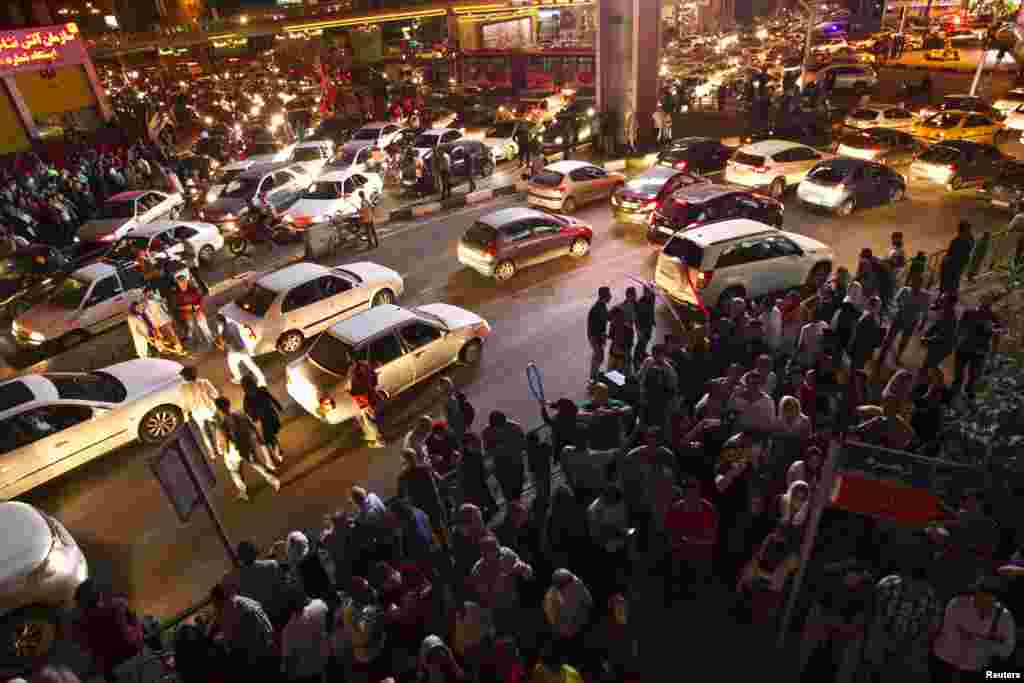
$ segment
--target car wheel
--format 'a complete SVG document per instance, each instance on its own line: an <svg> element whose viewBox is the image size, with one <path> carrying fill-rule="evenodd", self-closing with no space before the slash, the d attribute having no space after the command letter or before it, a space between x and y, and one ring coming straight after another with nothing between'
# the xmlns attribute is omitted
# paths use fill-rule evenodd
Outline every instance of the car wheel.
<svg viewBox="0 0 1024 683"><path fill-rule="evenodd" d="M204 265L208 265L212 263L216 255L216 251L212 245L207 244L200 248L198 255L199 262Z"/></svg>
<svg viewBox="0 0 1024 683"><path fill-rule="evenodd" d="M0 666L5 671L22 672L43 661L51 654L59 634L59 616L56 610L44 607L28 607L7 616L0 625L0 637L2 641L0 648Z"/></svg>
<svg viewBox="0 0 1024 683"><path fill-rule="evenodd" d="M817 263L811 270L808 275L807 281L806 285L813 287L816 291L820 286L824 284L831 271L831 265L827 263Z"/></svg>
<svg viewBox="0 0 1024 683"><path fill-rule="evenodd" d="M581 258L587 255L590 249L590 244L589 240L582 238L578 238L573 241L570 247L570 254L577 258Z"/></svg>
<svg viewBox="0 0 1024 683"><path fill-rule="evenodd" d="M495 280L506 281L512 278L516 272L516 266L512 261L504 260L497 264L494 273Z"/></svg>
<svg viewBox="0 0 1024 683"><path fill-rule="evenodd" d="M482 357L482 343L477 339L473 339L463 346L459 354L459 362L465 365L477 365L480 361Z"/></svg>
<svg viewBox="0 0 1024 683"><path fill-rule="evenodd" d="M90 337L87 333L81 330L76 330L71 332L70 332L60 338L59 343L61 349L66 350L73 348L85 342Z"/></svg>
<svg viewBox="0 0 1024 683"><path fill-rule="evenodd" d="M283 355L290 355L298 352L303 346L305 339L302 333L295 330L291 330L281 335L278 339L276 345L277 350Z"/></svg>
<svg viewBox="0 0 1024 683"><path fill-rule="evenodd" d="M139 437L142 442L148 444L159 444L169 437L178 427L182 422L182 411L176 406L167 404L155 407L146 413L141 420L139 428Z"/></svg>
<svg viewBox="0 0 1024 683"><path fill-rule="evenodd" d="M786 186L786 182L784 178L776 178L771 184L769 188L769 193L773 198L780 199L785 194Z"/></svg>
<svg viewBox="0 0 1024 683"><path fill-rule="evenodd" d="M374 294L370 304L373 307L384 305L393 304L395 301L395 295L390 289L383 289Z"/></svg>
<svg viewBox="0 0 1024 683"><path fill-rule="evenodd" d="M947 185L947 190L953 192L960 190L962 186L962 178L958 175L954 175L949 181Z"/></svg>
<svg viewBox="0 0 1024 683"><path fill-rule="evenodd" d="M562 212L567 214L571 214L575 212L577 207L575 201L572 197L568 197L563 201L562 208Z"/></svg>
<svg viewBox="0 0 1024 683"><path fill-rule="evenodd" d="M896 203L901 201L905 198L906 194L904 186L897 185L892 188L890 192L890 203Z"/></svg>
<svg viewBox="0 0 1024 683"><path fill-rule="evenodd" d="M725 290L721 295L719 299L718 306L720 310L723 310L727 304L736 298L744 298L746 295L745 290L741 287L732 287Z"/></svg>
<svg viewBox="0 0 1024 683"><path fill-rule="evenodd" d="M842 216L849 216L854 211L855 205L855 201L853 198L849 198L840 204L836 211L837 215Z"/></svg>

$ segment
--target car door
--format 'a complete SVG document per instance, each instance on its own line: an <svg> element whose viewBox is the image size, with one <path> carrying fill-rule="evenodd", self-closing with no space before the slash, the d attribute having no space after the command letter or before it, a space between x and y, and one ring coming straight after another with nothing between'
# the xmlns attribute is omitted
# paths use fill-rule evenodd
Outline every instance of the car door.
<svg viewBox="0 0 1024 683"><path fill-rule="evenodd" d="M822 155L809 147L798 147L791 150L792 168L792 175L787 174L787 184L797 184L802 181L808 172L822 157Z"/></svg>
<svg viewBox="0 0 1024 683"><path fill-rule="evenodd" d="M562 224L552 218L540 218L532 221L531 235L530 240L533 244L532 248L536 254L535 262L539 263L559 257L568 253L570 240L569 234Z"/></svg>
<svg viewBox="0 0 1024 683"><path fill-rule="evenodd" d="M843 182L851 191L857 206L864 207L871 206L874 202L874 192L872 184L867 174L865 166L858 166L850 171Z"/></svg>
<svg viewBox="0 0 1024 683"><path fill-rule="evenodd" d="M281 310L283 318L281 332L292 330L299 330L307 337L318 333L329 324L333 316L330 306L324 301L325 296L320 287L319 279L314 279L298 285L289 290L282 299Z"/></svg>
<svg viewBox="0 0 1024 683"><path fill-rule="evenodd" d="M761 244L768 248L768 253L764 255L763 271L774 285L772 291L784 291L804 284L807 268L802 250L791 240L783 235L772 235L761 238Z"/></svg>
<svg viewBox="0 0 1024 683"><path fill-rule="evenodd" d="M26 479L20 486L31 486L32 479L45 480L74 467L106 451L104 443L118 439L118 433L106 433L103 428L107 425L93 422L94 410L85 405L51 404L36 407L0 422L3 436L0 440L0 451L4 457L0 461L0 482L16 484L18 479ZM45 472L52 467L52 473Z"/></svg>
<svg viewBox="0 0 1024 683"><path fill-rule="evenodd" d="M503 225L499 228L500 244L497 259L501 261L510 260L519 268L525 267L537 262L538 253L532 241L532 220L526 219Z"/></svg>
<svg viewBox="0 0 1024 683"><path fill-rule="evenodd" d="M112 274L95 281L83 301L78 313L78 326L91 334L96 334L112 327L123 321L128 311L129 306L132 300L124 291L116 275Z"/></svg>
<svg viewBox="0 0 1024 683"><path fill-rule="evenodd" d="M389 331L385 334L370 341L366 348L368 360L376 367L378 390L385 393L388 397L393 397L413 384L416 379L414 360L394 332Z"/></svg>
<svg viewBox="0 0 1024 683"><path fill-rule="evenodd" d="M398 335L411 359L411 364L415 377L414 381L418 382L446 367L455 359L455 353L446 339L448 332L422 320L414 320L400 327L398 331Z"/></svg>
<svg viewBox="0 0 1024 683"><path fill-rule="evenodd" d="M324 298L321 305L329 309L331 313L331 318L321 322L319 332L337 322L369 308L368 289L353 286L352 282L336 275L326 275L319 278L318 285Z"/></svg>

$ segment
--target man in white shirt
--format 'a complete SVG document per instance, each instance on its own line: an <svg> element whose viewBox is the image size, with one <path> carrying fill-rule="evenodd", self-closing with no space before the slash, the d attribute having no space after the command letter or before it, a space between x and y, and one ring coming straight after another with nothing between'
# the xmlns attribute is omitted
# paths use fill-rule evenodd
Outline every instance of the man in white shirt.
<svg viewBox="0 0 1024 683"><path fill-rule="evenodd" d="M221 395L207 378L199 378L194 367L186 367L181 370L180 374L184 382L182 386L182 409L185 416L192 419L206 440L207 454L210 459L214 461L216 454L216 427L213 420L216 414L216 399Z"/></svg>
<svg viewBox="0 0 1024 683"><path fill-rule="evenodd" d="M971 594L954 597L947 605L941 630L933 646L931 668L935 680L959 681L966 680L965 676L988 669L994 657L1009 657L1015 649L1015 621L1008 609L996 601L995 595L999 588L992 579L982 579L975 584Z"/></svg>
<svg viewBox="0 0 1024 683"><path fill-rule="evenodd" d="M759 371L755 370L747 374L745 384L734 393L730 401L730 408L738 413L735 428L739 431L769 432L775 428L776 415L775 404L771 397L763 391L764 378Z"/></svg>

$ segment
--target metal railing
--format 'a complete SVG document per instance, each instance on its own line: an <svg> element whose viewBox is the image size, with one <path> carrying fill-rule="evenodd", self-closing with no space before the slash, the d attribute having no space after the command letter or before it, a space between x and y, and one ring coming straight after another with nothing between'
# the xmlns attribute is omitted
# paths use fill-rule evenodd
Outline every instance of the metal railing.
<svg viewBox="0 0 1024 683"><path fill-rule="evenodd" d="M1013 257L1021 255L1024 247L1024 232L1006 230L992 234L984 254L974 254L964 274L969 282L1004 272ZM942 266L947 250L943 249L929 254L924 279L924 288L929 289L938 285ZM975 250L982 246L982 237L975 237Z"/></svg>

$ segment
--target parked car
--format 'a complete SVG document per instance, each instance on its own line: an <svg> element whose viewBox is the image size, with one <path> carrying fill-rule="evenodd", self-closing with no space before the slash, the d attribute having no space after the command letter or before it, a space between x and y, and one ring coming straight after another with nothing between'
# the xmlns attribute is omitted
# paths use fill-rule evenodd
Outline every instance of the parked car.
<svg viewBox="0 0 1024 683"><path fill-rule="evenodd" d="M326 222L334 216L353 216L358 214L361 204L358 193L361 189L368 200L376 201L383 192L383 181L378 174L346 171L331 171L323 174L299 196L297 200L286 209L282 220L298 227L303 227Z"/></svg>
<svg viewBox="0 0 1024 683"><path fill-rule="evenodd" d="M684 231L698 229L712 222L736 218L745 218L778 228L783 225L784 205L780 201L761 194L751 192L739 186L708 184L694 184L679 189L650 215L647 237L649 244L662 244L674 235Z"/></svg>
<svg viewBox="0 0 1024 683"><path fill-rule="evenodd" d="M17 344L24 347L39 347L53 342L66 350L97 334L125 321L131 304L141 299L145 282L137 267L123 267L104 262L97 262L76 270L60 281L46 299L15 318L12 324L12 335Z"/></svg>
<svg viewBox="0 0 1024 683"><path fill-rule="evenodd" d="M135 226L146 224L161 218L177 219L184 205L184 197L178 193L170 194L154 190L121 192L112 196L101 206L96 216L87 222L79 229L78 234L84 252L106 246L124 235Z"/></svg>
<svg viewBox="0 0 1024 683"><path fill-rule="evenodd" d="M255 162L248 160L239 160L223 166L212 176L211 181L204 199L206 204L210 204L217 200L227 185L234 181L243 173L255 165Z"/></svg>
<svg viewBox="0 0 1024 683"><path fill-rule="evenodd" d="M1024 88L1015 88L1010 90L991 105L993 109L1004 114L1008 114L1009 112L1018 110L1024 103Z"/></svg>
<svg viewBox="0 0 1024 683"><path fill-rule="evenodd" d="M313 140L298 143L293 150L291 162L304 168L307 174L314 178L334 155L334 143L328 140Z"/></svg>
<svg viewBox="0 0 1024 683"><path fill-rule="evenodd" d="M727 162L734 150L715 139L698 137L688 137L674 140L658 154L656 165L671 167L675 169L705 175L723 171Z"/></svg>
<svg viewBox="0 0 1024 683"><path fill-rule="evenodd" d="M437 185L433 175L433 155L438 154L447 154L449 158L449 170L452 186L468 181L471 170L475 179L488 177L494 172L495 164L489 148L480 141L467 139L457 139L456 141L439 145L403 168L402 179L403 188L422 194L429 194L434 192Z"/></svg>
<svg viewBox="0 0 1024 683"><path fill-rule="evenodd" d="M584 161L564 160L548 165L538 174L528 180L528 204L564 213L573 213L580 205L610 196L627 180L623 174L609 171Z"/></svg>
<svg viewBox="0 0 1024 683"><path fill-rule="evenodd" d="M255 354L265 354L275 350L286 355L299 351L305 342L337 322L374 306L394 303L404 292L404 281L398 273L388 268L368 262L363 262L332 268L309 262L300 262L262 276L242 297L219 310L226 317L244 326L255 341Z"/></svg>
<svg viewBox="0 0 1024 683"><path fill-rule="evenodd" d="M181 364L163 359L136 359L112 365L96 371L24 375L0 384L0 392L5 398L0 417L0 450L4 457L4 467L0 473L0 500L9 500L136 439L148 444L157 444L168 438L182 422Z"/></svg>
<svg viewBox="0 0 1024 683"><path fill-rule="evenodd" d="M652 212L678 189L695 184L709 184L709 180L675 168L655 165L642 174L629 180L614 191L610 201L615 221L624 223L647 224Z"/></svg>
<svg viewBox="0 0 1024 683"><path fill-rule="evenodd" d="M374 160L374 155L377 149L372 142L362 141L347 142L340 148L335 156L324 167L323 172L366 172L371 171L371 167L376 168L377 164Z"/></svg>
<svg viewBox="0 0 1024 683"><path fill-rule="evenodd" d="M510 120L497 123L486 132L483 141L491 150L493 158L497 162L513 160L517 158L520 152L517 137L519 130L524 127L528 128L531 139L538 139L541 131L541 127L526 120Z"/></svg>
<svg viewBox="0 0 1024 683"><path fill-rule="evenodd" d="M828 246L805 236L779 230L748 219L733 219L718 222L672 237L660 251L655 268L655 285L674 302L704 311L736 297L754 298L810 284L823 283L831 271L835 256Z"/></svg>
<svg viewBox="0 0 1024 683"><path fill-rule="evenodd" d="M76 268L78 263L59 250L44 244L31 244L20 248L0 259L0 319L12 320L43 299L52 289L60 278Z"/></svg>
<svg viewBox="0 0 1024 683"><path fill-rule="evenodd" d="M995 146L960 140L943 142L934 145L923 152L910 166L910 179L919 182L944 186L949 191L956 191L969 186L979 186L987 179L998 173L1006 157Z"/></svg>
<svg viewBox="0 0 1024 683"><path fill-rule="evenodd" d="M861 159L841 158L821 162L814 167L797 187L797 197L801 202L830 210L841 216L851 215L854 209L901 201L906 197L906 182L896 171L879 163Z"/></svg>
<svg viewBox="0 0 1024 683"><path fill-rule="evenodd" d="M426 129L417 136L413 142L411 148L413 157L421 160L431 152L439 145L457 141L462 137L462 133L458 130L443 128L437 128L433 129Z"/></svg>
<svg viewBox="0 0 1024 683"><path fill-rule="evenodd" d="M979 191L979 198L987 202L994 207L1008 210L1011 214L1015 215L1024 209L1024 162L1013 160L1009 160L1002 163L994 174L985 180Z"/></svg>
<svg viewBox="0 0 1024 683"><path fill-rule="evenodd" d="M120 258L131 261L139 251L146 250L155 258L183 260L186 250L186 243L191 252L197 255L200 264L209 265L224 246L224 239L217 227L209 223L174 221L157 221L138 228L120 242L109 255L110 258Z"/></svg>
<svg viewBox="0 0 1024 683"><path fill-rule="evenodd" d="M89 576L89 568L85 557L75 540L59 520L24 502L9 501L0 503L0 533L3 537L4 561L0 566L0 649L5 654L0 669L0 676L16 676L46 660L59 640L65 611L73 607L76 590Z"/></svg>
<svg viewBox="0 0 1024 683"><path fill-rule="evenodd" d="M302 166L284 163L280 164L258 165L242 173L238 178L228 185L217 200L200 210L199 215L201 220L212 223L220 227L230 228L237 224L237 219L249 212L252 201L258 197L262 198L279 210L295 199L310 185L312 178Z"/></svg>
<svg viewBox="0 0 1024 683"><path fill-rule="evenodd" d="M940 112L949 111L972 112L991 116L997 120L1001 114L987 101L981 96L966 94L950 94L944 96L937 106L925 106L919 112L919 116L922 120Z"/></svg>
<svg viewBox="0 0 1024 683"><path fill-rule="evenodd" d="M733 156L726 166L725 177L726 182L756 189L767 189L772 197L781 199L788 187L797 185L812 167L820 161L834 158L834 155L821 152L802 144L783 140L768 140L741 147Z"/></svg>
<svg viewBox="0 0 1024 683"><path fill-rule="evenodd" d="M460 264L469 267L485 276L501 281L510 279L521 269L566 255L581 258L588 254L593 237L593 228L577 219L520 207L497 210L481 217L464 234L458 246L458 259Z"/></svg>
<svg viewBox="0 0 1024 683"><path fill-rule="evenodd" d="M841 139L836 151L840 157L849 157L874 161L893 167L900 167L910 164L913 160L926 146L906 132L884 128L870 128L846 134Z"/></svg>
<svg viewBox="0 0 1024 683"><path fill-rule="evenodd" d="M911 131L915 123L915 117L908 109L886 105L866 105L853 110L845 119L844 124L849 127L859 129L884 128Z"/></svg>
<svg viewBox="0 0 1024 683"><path fill-rule="evenodd" d="M550 154L560 152L567 148L573 149L591 142L599 134L597 120L589 109L582 111L576 110L570 111L566 108L559 112L557 116L547 125L541 136L541 149L544 154Z"/></svg>
<svg viewBox="0 0 1024 683"><path fill-rule="evenodd" d="M437 303L408 309L392 305L381 305L335 324L322 334L304 356L287 364L286 382L289 395L310 414L329 424L338 424L354 418L360 409L351 397L351 371L355 361L371 362L376 369L378 393L387 401L457 362L471 365L480 362L484 341L491 331L490 325L475 313L447 304Z"/></svg>
<svg viewBox="0 0 1024 683"><path fill-rule="evenodd" d="M351 140L355 142L369 142L379 149L384 149L389 146L400 131L402 127L396 124L385 122L372 122L366 124L353 133Z"/></svg>
<svg viewBox="0 0 1024 683"><path fill-rule="evenodd" d="M842 64L827 66L819 70L815 78L815 82L824 83L825 87L837 90L849 89L859 91L864 91L876 88L879 83L877 72L871 66L863 65Z"/></svg>
<svg viewBox="0 0 1024 683"><path fill-rule="evenodd" d="M918 123L914 129L914 135L927 142L932 143L948 140L965 140L984 143L994 143L1002 125L991 117L983 114L951 110L947 110L934 114Z"/></svg>

